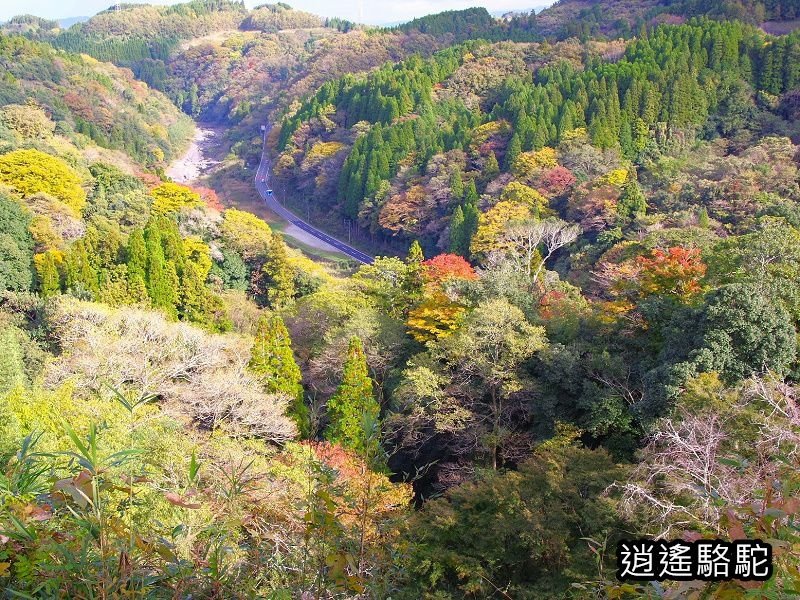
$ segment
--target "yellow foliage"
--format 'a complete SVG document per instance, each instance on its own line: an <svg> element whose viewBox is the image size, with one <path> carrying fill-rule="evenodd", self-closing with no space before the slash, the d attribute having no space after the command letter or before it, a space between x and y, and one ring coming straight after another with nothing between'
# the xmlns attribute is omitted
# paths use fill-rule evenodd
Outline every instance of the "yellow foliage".
<svg viewBox="0 0 800 600"><path fill-rule="evenodd" d="M523 178L528 177L542 169L549 169L557 166L557 153L555 149L549 147L545 147L540 150L520 153L514 162L513 169L514 174Z"/></svg>
<svg viewBox="0 0 800 600"><path fill-rule="evenodd" d="M272 232L268 224L251 213L234 209L229 209L224 212L223 220L220 230L223 239L228 246L241 254L245 258L251 258L268 252L272 238Z"/></svg>
<svg viewBox="0 0 800 600"><path fill-rule="evenodd" d="M502 201L509 201L528 206L534 214L539 214L548 208L548 200L539 192L533 188L519 182L511 181L503 190L500 197Z"/></svg>
<svg viewBox="0 0 800 600"><path fill-rule="evenodd" d="M23 199L41 192L55 197L69 207L72 212L79 216L86 202L86 193L81 186L81 179L63 160L37 150L29 149L14 151L0 156L0 182L4 183Z"/></svg>
<svg viewBox="0 0 800 600"><path fill-rule="evenodd" d="M563 142L568 142L577 140L580 141L588 141L588 133L586 127L579 127L563 133L561 137Z"/></svg>
<svg viewBox="0 0 800 600"><path fill-rule="evenodd" d="M63 246L64 241L61 235L56 230L52 218L48 215L35 215L29 225L28 229L35 243L37 248L42 249L58 248Z"/></svg>
<svg viewBox="0 0 800 600"><path fill-rule="evenodd" d="M346 146L340 142L332 141L330 142L318 142L313 145L306 155L305 161L314 164L319 162L334 155L343 149Z"/></svg>
<svg viewBox="0 0 800 600"><path fill-rule="evenodd" d="M478 228L471 241L470 250L472 254L486 254L492 250L499 248L498 239L504 228L509 222L526 220L533 217L528 206L514 202L504 200L499 202L485 213L480 215Z"/></svg>
<svg viewBox="0 0 800 600"><path fill-rule="evenodd" d="M275 165L275 172L280 173L293 170L297 166L293 155L291 151L286 151L281 154Z"/></svg>
<svg viewBox="0 0 800 600"><path fill-rule="evenodd" d="M178 212L185 207L194 207L203 205L200 195L189 188L172 182L165 182L152 190L151 194L154 199L152 209L154 213L163 215L170 213Z"/></svg>
<svg viewBox="0 0 800 600"><path fill-rule="evenodd" d="M212 262L210 249L208 245L203 242L200 238L192 236L183 239L183 245L186 258L194 263L197 267L202 280L205 281L212 267Z"/></svg>
<svg viewBox="0 0 800 600"><path fill-rule="evenodd" d="M497 121L490 121L474 129L472 135L473 145L477 146L483 143L492 136L500 134L506 134L511 131L511 127L508 121L502 119Z"/></svg>
<svg viewBox="0 0 800 600"><path fill-rule="evenodd" d="M47 256L51 256L56 264L57 268L59 268L63 265L65 256L61 250L54 249L50 249L45 252L35 254L33 258L34 267L37 273L41 274L43 271L43 266Z"/></svg>
<svg viewBox="0 0 800 600"><path fill-rule="evenodd" d="M421 343L436 340L451 334L457 329L461 322L465 313L465 308L451 301L443 294L439 293L425 300L418 306L410 311L407 319L408 333L416 340Z"/></svg>
<svg viewBox="0 0 800 600"><path fill-rule="evenodd" d="M46 138L51 136L55 128L55 124L53 122L42 109L37 106L31 105L27 105L9 104L0 109L0 120L7 128L11 129L23 138Z"/></svg>
<svg viewBox="0 0 800 600"><path fill-rule="evenodd" d="M621 187L627 180L628 176L628 169L619 168L611 171L605 175L601 178L601 182L605 184L612 185L617 187Z"/></svg>

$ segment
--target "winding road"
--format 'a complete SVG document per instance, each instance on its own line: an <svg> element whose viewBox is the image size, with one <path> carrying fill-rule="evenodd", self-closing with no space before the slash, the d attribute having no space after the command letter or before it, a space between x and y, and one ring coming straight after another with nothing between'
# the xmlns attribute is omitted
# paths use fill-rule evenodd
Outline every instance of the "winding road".
<svg viewBox="0 0 800 600"><path fill-rule="evenodd" d="M267 150L266 140L269 129L265 127L264 136L264 143L260 163L256 173L255 182L256 189L268 208L273 212L290 223L332 246L346 256L364 264L373 264L374 258L327 234L317 229L280 204L270 187L270 163Z"/></svg>

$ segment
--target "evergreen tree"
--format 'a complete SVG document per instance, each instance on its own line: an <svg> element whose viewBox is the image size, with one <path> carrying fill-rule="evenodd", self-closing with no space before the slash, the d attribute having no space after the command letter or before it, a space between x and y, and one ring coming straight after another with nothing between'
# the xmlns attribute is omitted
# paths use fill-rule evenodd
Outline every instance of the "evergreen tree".
<svg viewBox="0 0 800 600"><path fill-rule="evenodd" d="M205 286L200 270L194 262L187 261L185 265L180 287L180 316L182 320L206 324L207 319L206 310L208 291Z"/></svg>
<svg viewBox="0 0 800 600"><path fill-rule="evenodd" d="M5 393L14 386L25 383L25 375L23 357L18 338L11 327L5 327L0 330L0 393Z"/></svg>
<svg viewBox="0 0 800 600"><path fill-rule="evenodd" d="M280 235L275 235L272 239L269 254L263 266L262 270L267 279L268 288L266 294L269 305L274 308L280 308L286 306L294 297L296 292L294 282L294 271L289 263L286 245Z"/></svg>
<svg viewBox="0 0 800 600"><path fill-rule="evenodd" d="M147 253L143 229L139 228L135 228L131 233L128 240L126 255L127 255L127 273L130 280L138 276L144 281L146 279L147 259Z"/></svg>
<svg viewBox="0 0 800 600"><path fill-rule="evenodd" d="M283 321L277 314L269 317L262 317L259 321L248 367L259 379L266 392L284 394L290 398L289 414L296 423L302 437L308 437L310 431L309 412L304 400L301 371L295 360L291 345L291 339Z"/></svg>
<svg viewBox="0 0 800 600"><path fill-rule="evenodd" d="M495 153L491 151L485 162L482 174L483 181L487 183L493 180L499 175L500 169ZM474 181L471 182L474 188ZM465 199L469 201L469 196Z"/></svg>
<svg viewBox="0 0 800 600"><path fill-rule="evenodd" d="M452 199L459 203L463 199L465 191L461 171L459 168L453 169L450 179L450 187Z"/></svg>
<svg viewBox="0 0 800 600"><path fill-rule="evenodd" d="M510 141L506 151L505 162L505 170L510 171L513 167L514 163L519 155L522 151L522 143L518 133L514 133Z"/></svg>
<svg viewBox="0 0 800 600"><path fill-rule="evenodd" d="M710 226L710 221L707 209L705 207L701 207L697 212L697 225L701 228L706 229Z"/></svg>
<svg viewBox="0 0 800 600"><path fill-rule="evenodd" d="M165 260L159 230L155 225L151 223L145 231L146 249L147 260L146 279L147 290L154 307L164 310L172 319L177 317L176 305L178 298L178 287L179 281L174 264Z"/></svg>
<svg viewBox="0 0 800 600"><path fill-rule="evenodd" d="M638 182L634 173L630 173L623 187L622 193L618 201L617 208L617 216L622 225L630 223L633 219L644 215L647 207L645 196Z"/></svg>
<svg viewBox="0 0 800 600"><path fill-rule="evenodd" d="M467 185L465 193L465 202L468 204L475 204L479 201L479 197L474 179L471 179Z"/></svg>
<svg viewBox="0 0 800 600"><path fill-rule="evenodd" d="M478 228L480 212L477 207L476 203L466 203L463 208L464 214L463 237L467 250L473 237Z"/></svg>
<svg viewBox="0 0 800 600"><path fill-rule="evenodd" d="M0 193L0 290L26 291L30 289L33 279L32 261L34 244L29 228L31 218L19 204L8 199Z"/></svg>
<svg viewBox="0 0 800 600"><path fill-rule="evenodd" d="M68 290L75 292L88 292L94 295L99 291L97 273L90 263L88 252L84 240L80 239L75 242L67 255L64 270L65 285Z"/></svg>
<svg viewBox="0 0 800 600"><path fill-rule="evenodd" d="M464 213L462 207L457 206L451 218L450 225L449 248L450 252L464 256L468 250L468 241L465 245L464 234Z"/></svg>
<svg viewBox="0 0 800 600"><path fill-rule="evenodd" d="M422 299L424 283L423 276L423 268L422 264L425 259L421 246L416 239L411 245L407 256L405 260L406 265L406 269L402 279L401 286L405 303L403 308L404 312L408 310Z"/></svg>
<svg viewBox="0 0 800 600"><path fill-rule="evenodd" d="M137 274L132 277L128 276L128 286L127 284L128 299L132 304L146 306L150 304L150 300L145 281L143 276Z"/></svg>
<svg viewBox="0 0 800 600"><path fill-rule="evenodd" d="M37 262L37 271L39 283L39 289L42 296L47 297L61 292L61 276L57 260L56 259L56 251L50 250L41 255L41 260Z"/></svg>
<svg viewBox="0 0 800 600"><path fill-rule="evenodd" d="M419 266L425 259L423 251L420 244L419 244L418 240L414 240L410 246L408 254L406 259L406 263L410 266Z"/></svg>
<svg viewBox="0 0 800 600"><path fill-rule="evenodd" d="M368 373L368 368L361 340L356 336L350 340L347 358L344 364L342 380L336 392L327 403L329 425L326 434L328 440L353 450L362 455L376 456L379 450L379 441L368 432L378 423L380 408L374 396L372 381Z"/></svg>

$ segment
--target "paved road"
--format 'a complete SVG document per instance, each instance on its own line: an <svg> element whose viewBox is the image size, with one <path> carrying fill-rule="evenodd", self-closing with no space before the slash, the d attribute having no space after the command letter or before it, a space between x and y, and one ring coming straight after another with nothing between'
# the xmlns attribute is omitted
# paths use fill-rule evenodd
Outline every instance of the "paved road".
<svg viewBox="0 0 800 600"><path fill-rule="evenodd" d="M317 229L280 204L274 194L269 194L271 174L270 169L270 164L267 152L266 143L267 130L264 136L265 143L262 152L261 161L255 177L255 187L269 209L290 223L332 246L345 255L364 264L373 264L374 258Z"/></svg>

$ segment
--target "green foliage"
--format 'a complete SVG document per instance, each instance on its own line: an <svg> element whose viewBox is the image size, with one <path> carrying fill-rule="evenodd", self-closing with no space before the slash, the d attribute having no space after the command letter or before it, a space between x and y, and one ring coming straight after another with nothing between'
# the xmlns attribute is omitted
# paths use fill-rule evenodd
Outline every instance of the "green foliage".
<svg viewBox="0 0 800 600"><path fill-rule="evenodd" d="M13 327L0 327L0 394L4 394L16 386L25 383L25 370L23 362L23 355L18 338Z"/></svg>
<svg viewBox="0 0 800 600"><path fill-rule="evenodd" d="M147 191L141 180L135 177L127 175L112 165L101 163L94 163L89 169L95 181L86 211L87 217L98 215L119 223L126 227L143 227L148 219L151 202L147 195Z"/></svg>
<svg viewBox="0 0 800 600"><path fill-rule="evenodd" d="M295 422L302 437L309 436L309 411L305 404L302 383L302 375L293 355L289 334L280 316L274 314L270 317L262 317L259 321L248 367L258 378L266 392L284 394L291 399L289 414Z"/></svg>
<svg viewBox="0 0 800 600"><path fill-rule="evenodd" d="M407 597L425 593L438 593L442 597L491 597L498 588L514 598L562 598L569 593L571 583L591 578L597 571L597 564L586 538L607 539L613 547L613 539L621 535L623 524L614 509L614 498L604 494L608 486L624 476L624 469L617 466L604 450L588 450L563 440L553 440L542 445L516 471L483 473L475 481L450 490L444 498L430 501L415 517L410 530L411 550L407 559L408 579ZM601 563L609 559L600 556Z"/></svg>
<svg viewBox="0 0 800 600"><path fill-rule="evenodd" d="M350 341L343 369L341 382L334 395L328 400L327 407L329 423L325 437L330 441L351 449L360 455L377 456L378 439L370 432L379 422L380 408L374 396L372 379L369 377L368 368L361 340L355 336Z"/></svg>
<svg viewBox="0 0 800 600"><path fill-rule="evenodd" d="M617 204L617 216L622 224L626 224L635 218L643 216L646 211L647 205L645 197L634 175L630 174L623 185L623 191Z"/></svg>
<svg viewBox="0 0 800 600"><path fill-rule="evenodd" d="M236 290L246 291L249 285L250 274L246 264L240 255L234 250L225 248L221 250L222 261L214 261L211 271L211 277L217 277L221 280L223 287Z"/></svg>
<svg viewBox="0 0 800 600"><path fill-rule="evenodd" d="M698 354L697 361L700 367L707 371L718 371L726 381L733 382L768 371L781 375L785 375L796 360L797 334L790 316L784 307L752 285L732 284L723 287L711 294L702 319L702 348Z"/></svg>
<svg viewBox="0 0 800 600"><path fill-rule="evenodd" d="M31 288L33 280L32 258L33 254L33 241L28 229L30 222L30 218L19 204L0 194L0 290L26 291Z"/></svg>
<svg viewBox="0 0 800 600"><path fill-rule="evenodd" d="M82 145L90 140L99 146L124 151L141 165L151 167L178 154L190 135L190 124L166 98L134 83L126 73L108 64L102 64L90 58L62 52L42 43L33 42L19 35L0 34L0 57L7 65L0 89L0 105L13 104L19 107L5 110L5 119L15 131L30 140L47 139L55 121L56 132ZM26 33L29 37L46 40L56 46L70 50L92 54L93 48L104 45L86 39L75 31L56 33L45 30ZM136 46L136 39L130 42L105 40L107 46ZM162 58L166 59L170 46L162 48ZM114 58L99 54L105 61Z"/></svg>
<svg viewBox="0 0 800 600"><path fill-rule="evenodd" d="M263 273L266 278L266 295L269 305L274 308L281 308L290 303L294 297L296 292L294 282L294 271L289 262L285 243L280 236L273 236L270 246L269 253L262 268Z"/></svg>

